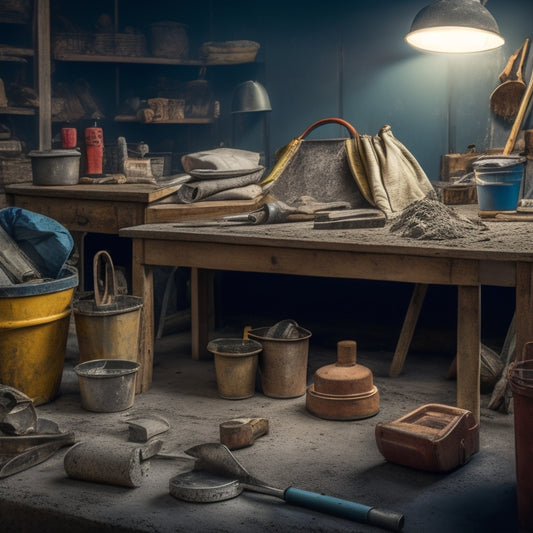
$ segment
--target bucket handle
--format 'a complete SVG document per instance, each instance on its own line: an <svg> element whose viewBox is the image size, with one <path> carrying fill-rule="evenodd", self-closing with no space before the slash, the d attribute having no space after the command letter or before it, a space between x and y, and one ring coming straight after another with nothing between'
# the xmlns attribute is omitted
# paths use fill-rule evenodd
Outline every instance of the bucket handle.
<svg viewBox="0 0 533 533"><path fill-rule="evenodd" d="M107 251L101 250L95 254L93 261L93 278L95 302L97 306L106 306L114 303L117 295L117 287L115 271L111 257Z"/></svg>

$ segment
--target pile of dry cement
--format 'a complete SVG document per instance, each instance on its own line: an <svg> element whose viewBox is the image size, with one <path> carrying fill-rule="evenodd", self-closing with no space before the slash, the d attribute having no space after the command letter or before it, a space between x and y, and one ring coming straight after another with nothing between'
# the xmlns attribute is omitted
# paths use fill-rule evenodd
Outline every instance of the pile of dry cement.
<svg viewBox="0 0 533 533"><path fill-rule="evenodd" d="M461 238L476 235L481 231L487 230L487 226L483 222L471 220L459 214L452 208L435 199L425 198L412 203L393 219L389 230L403 237L424 240L443 240Z"/></svg>

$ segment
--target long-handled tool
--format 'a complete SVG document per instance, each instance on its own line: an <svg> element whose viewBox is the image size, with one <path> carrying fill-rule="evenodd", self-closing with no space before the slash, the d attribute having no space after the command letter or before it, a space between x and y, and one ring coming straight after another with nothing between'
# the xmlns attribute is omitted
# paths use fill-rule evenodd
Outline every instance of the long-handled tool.
<svg viewBox="0 0 533 533"><path fill-rule="evenodd" d="M503 151L503 155L509 155L513 150L519 131L533 95L533 74L532 74L525 93L522 99L510 133Z"/></svg>
<svg viewBox="0 0 533 533"><path fill-rule="evenodd" d="M188 449L185 453L197 459L195 468L232 480L238 480L241 488L277 497L293 505L302 507L359 522L365 523L395 531L400 531L404 523L404 515L391 511L383 510L329 496L311 492L292 487L281 489L270 486L250 474L235 457L227 447L219 443L208 443ZM230 483L234 490L230 491L233 497L238 494L238 490Z"/></svg>
<svg viewBox="0 0 533 533"><path fill-rule="evenodd" d="M511 121L516 117L521 101L526 89L526 85L523 79L523 66L529 45L529 38L527 38L522 45L509 59L507 66L500 75L500 79L503 83L496 87L490 96L490 106L493 112L506 120ZM520 59L518 67L516 71L516 79L510 79L510 77L514 63L518 57L520 54Z"/></svg>

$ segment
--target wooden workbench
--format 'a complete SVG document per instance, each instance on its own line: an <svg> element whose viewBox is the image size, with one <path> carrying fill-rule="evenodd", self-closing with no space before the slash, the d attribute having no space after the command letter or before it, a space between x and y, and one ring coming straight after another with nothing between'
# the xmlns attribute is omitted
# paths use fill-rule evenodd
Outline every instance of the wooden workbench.
<svg viewBox="0 0 533 533"><path fill-rule="evenodd" d="M191 267L194 274L191 308L193 357L200 358L205 352L209 331L209 274L214 270L221 270L346 278L430 284L454 285L458 287L457 361L457 405L472 411L478 420L480 412L480 351L481 285L516 287L516 310L517 354L525 343L533 338L533 251L523 239L529 234L529 224L519 222L491 223L488 230L473 238L441 241L421 241L392 234L387 226L383 228L344 230L314 230L312 221L264 226L235 226L207 225L198 227L176 224L148 224L120 230L119 235L133 239L133 292L148 301L152 294L151 267L158 265ZM144 326L145 344L142 357L141 378L143 391L150 387L153 361L153 307L149 305ZM471 216L476 216L477 206L459 206Z"/></svg>
<svg viewBox="0 0 533 533"><path fill-rule="evenodd" d="M261 205L262 199L219 202L199 202L191 204L176 204L168 201L181 185L164 186L145 184L83 184L63 186L38 186L31 183L6 185L6 192L9 204L51 217L66 227L72 234L80 255L79 267L80 286L84 287L84 251L83 238L88 233L98 233L118 235L121 228L139 225L149 222L161 222L189 220L210 217L216 217L252 211ZM145 306L149 308L151 314L149 320L153 320L151 304L154 295L150 292L147 296ZM197 274L193 268L192 275L196 280ZM137 391L142 391L139 385Z"/></svg>

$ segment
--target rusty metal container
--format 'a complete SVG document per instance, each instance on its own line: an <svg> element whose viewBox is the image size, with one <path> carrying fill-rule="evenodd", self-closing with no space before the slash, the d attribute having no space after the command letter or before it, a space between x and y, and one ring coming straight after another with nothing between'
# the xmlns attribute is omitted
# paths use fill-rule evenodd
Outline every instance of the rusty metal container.
<svg viewBox="0 0 533 533"><path fill-rule="evenodd" d="M321 418L335 420L355 420L371 417L379 412L379 393L377 388L374 384L371 371L362 365L356 363L356 341L345 340L337 342L337 362L323 367L317 370L314 376L314 383L307 389L306 407L311 413Z"/></svg>
<svg viewBox="0 0 533 533"><path fill-rule="evenodd" d="M293 398L301 396L305 393L307 385L307 372L309 341L311 332L300 326L294 325L295 336L290 338L281 338L270 336L269 332L273 329L267 327L253 329L248 332L248 337L261 343L263 351L259 359L259 370L262 392L267 396L275 398Z"/></svg>
<svg viewBox="0 0 533 533"><path fill-rule="evenodd" d="M259 353L262 349L261 344L253 340L234 338L222 338L209 341L207 348L214 356L214 363L219 397L235 400L248 398L254 396Z"/></svg>
<svg viewBox="0 0 533 533"><path fill-rule="evenodd" d="M434 472L447 472L466 464L479 449L479 425L470 411L455 407L439 404L427 404L394 421L387 423L377 423L375 431L376 439L379 450L388 461L422 470Z"/></svg>

